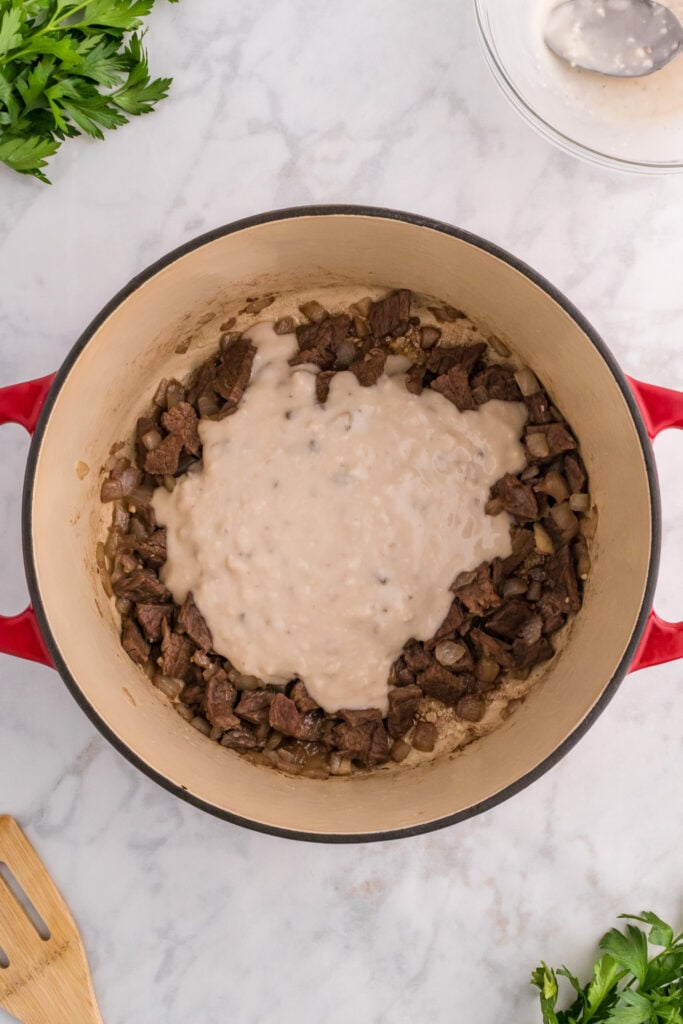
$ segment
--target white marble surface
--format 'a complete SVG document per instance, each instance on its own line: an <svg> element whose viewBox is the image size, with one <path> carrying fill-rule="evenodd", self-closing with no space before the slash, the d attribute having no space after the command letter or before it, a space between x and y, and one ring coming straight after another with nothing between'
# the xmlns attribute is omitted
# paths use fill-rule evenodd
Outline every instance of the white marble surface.
<svg viewBox="0 0 683 1024"><path fill-rule="evenodd" d="M479 818L425 837L364 847L310 846L247 832L190 809L136 772L89 724L53 671L0 657L0 809L20 818L63 889L84 932L106 1024L324 1021L328 1024L538 1020L528 975L540 958L585 966L595 940L620 912L652 907L683 922L683 891L680 872L683 672L679 663L629 677L595 727L557 767L521 795ZM177 74L172 96L156 114L119 131L104 144L73 141L52 165L52 188L0 171L0 385L54 370L92 315L131 276L184 239L234 218L289 204L341 201L399 207L432 215L482 234L528 260L568 294L600 330L627 371L646 380L682 387L683 176L636 178L585 166L557 152L518 120L489 77L478 49L469 0L316 0L183 0L177 7L158 3L148 38L156 70ZM19 482L27 446L17 427L3 431L0 464L0 610L17 611L25 597L19 549ZM668 617L681 617L683 514L680 435L657 442L665 509L664 558L657 604Z"/></svg>

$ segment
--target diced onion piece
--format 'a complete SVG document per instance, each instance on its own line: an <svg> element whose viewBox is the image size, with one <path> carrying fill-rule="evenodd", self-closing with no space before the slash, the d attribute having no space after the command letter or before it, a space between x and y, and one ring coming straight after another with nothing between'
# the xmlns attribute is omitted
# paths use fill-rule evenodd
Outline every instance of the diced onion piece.
<svg viewBox="0 0 683 1024"><path fill-rule="evenodd" d="M143 446L147 451L152 451L159 447L163 439L161 433L155 428L144 433L140 439Z"/></svg>
<svg viewBox="0 0 683 1024"><path fill-rule="evenodd" d="M536 522L533 526L534 533L535 547L536 551L541 554L554 554L554 545L552 539L541 523Z"/></svg>
<svg viewBox="0 0 683 1024"><path fill-rule="evenodd" d="M567 500L570 494L568 485L562 474L555 470L550 470L535 489L552 497L558 502L563 502Z"/></svg>
<svg viewBox="0 0 683 1024"><path fill-rule="evenodd" d="M499 338L492 334L488 339L489 345L493 348L496 353L504 358L510 357L511 352L507 345Z"/></svg>
<svg viewBox="0 0 683 1024"><path fill-rule="evenodd" d="M525 442L530 455L534 458L545 458L549 456L550 451L547 438L544 433L527 433L525 436Z"/></svg>
<svg viewBox="0 0 683 1024"><path fill-rule="evenodd" d="M524 397L529 396L540 391L540 385L538 380L532 371L529 368L525 367L514 373L519 389Z"/></svg>
<svg viewBox="0 0 683 1024"><path fill-rule="evenodd" d="M100 493L100 500L104 503L115 501L123 497L123 487L120 480L110 478L103 481Z"/></svg>
<svg viewBox="0 0 683 1024"><path fill-rule="evenodd" d="M574 493L569 496L569 505L573 512L586 512L590 509L591 499L589 494L584 492L585 493Z"/></svg>
<svg viewBox="0 0 683 1024"><path fill-rule="evenodd" d="M511 577L504 582L503 587L503 596L507 597L524 594L527 590L527 584L522 580L517 577Z"/></svg>
<svg viewBox="0 0 683 1024"><path fill-rule="evenodd" d="M576 516L569 506L568 502L563 502L554 506L550 511L550 515L556 525L566 539L576 535L578 531L578 521Z"/></svg>
<svg viewBox="0 0 683 1024"><path fill-rule="evenodd" d="M403 739L398 739L392 745L390 753L392 760L398 763L402 762L411 753L411 747L409 743Z"/></svg>
<svg viewBox="0 0 683 1024"><path fill-rule="evenodd" d="M105 548L104 543L100 541L96 546L96 563L99 569L106 569L106 561Z"/></svg>
<svg viewBox="0 0 683 1024"><path fill-rule="evenodd" d="M352 763L350 758L344 756L339 752L335 751L330 754L330 771L332 775L341 776L351 774L352 768Z"/></svg>
<svg viewBox="0 0 683 1024"><path fill-rule="evenodd" d="M315 323L320 323L329 317L328 311L318 302L313 300L302 304L299 309L309 320Z"/></svg>
<svg viewBox="0 0 683 1024"><path fill-rule="evenodd" d="M211 731L211 727L207 720L200 716L196 716L191 719L190 724L205 736L209 736Z"/></svg>
<svg viewBox="0 0 683 1024"><path fill-rule="evenodd" d="M437 643L434 653L437 661L442 665L446 667L450 667L456 665L466 653L465 645L448 640L444 640Z"/></svg>
<svg viewBox="0 0 683 1024"><path fill-rule="evenodd" d="M487 657L482 657L477 664L475 670L475 674L478 680L486 684L490 684L494 682L498 675L500 670L498 663L491 658Z"/></svg>

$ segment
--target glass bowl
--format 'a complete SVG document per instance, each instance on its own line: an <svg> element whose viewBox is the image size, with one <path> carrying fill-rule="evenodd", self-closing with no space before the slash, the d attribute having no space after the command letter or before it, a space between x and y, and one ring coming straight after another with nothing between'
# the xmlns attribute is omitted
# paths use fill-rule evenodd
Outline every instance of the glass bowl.
<svg viewBox="0 0 683 1024"><path fill-rule="evenodd" d="M544 17L559 0L474 0L475 13L485 56L497 82L511 103L529 124L563 150L593 163L636 172L669 172L683 170L683 56L674 59L670 65L650 76L639 79L614 79L571 68L552 54L543 43ZM667 5L683 20L683 0L666 0Z"/></svg>

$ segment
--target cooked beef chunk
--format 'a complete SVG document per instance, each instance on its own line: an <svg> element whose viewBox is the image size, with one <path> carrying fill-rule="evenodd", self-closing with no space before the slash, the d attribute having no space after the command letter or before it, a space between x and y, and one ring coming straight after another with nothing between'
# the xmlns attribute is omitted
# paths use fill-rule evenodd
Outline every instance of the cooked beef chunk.
<svg viewBox="0 0 683 1024"><path fill-rule="evenodd" d="M486 349L485 343L476 343L471 345L446 347L438 347L431 350L427 358L426 365L428 371L438 376L445 374L456 365L461 366L468 375L473 371Z"/></svg>
<svg viewBox="0 0 683 1024"><path fill-rule="evenodd" d="M475 615L480 615L489 609L496 607L501 603L501 599L493 587L490 565L483 562L477 569L467 573L460 574L451 588L455 596L468 611Z"/></svg>
<svg viewBox="0 0 683 1024"><path fill-rule="evenodd" d="M524 397L524 401L528 410L529 423L536 425L549 423L552 419L552 415L550 412L550 403L547 396L544 392L540 391Z"/></svg>
<svg viewBox="0 0 683 1024"><path fill-rule="evenodd" d="M414 672L419 672L434 665L434 659L432 655L426 651L424 646L421 642L414 640L410 640L404 647L402 656L407 667Z"/></svg>
<svg viewBox="0 0 683 1024"><path fill-rule="evenodd" d="M468 381L468 373L463 365L455 365L448 372L437 377L431 384L432 389L442 394L461 411L471 410L477 408Z"/></svg>
<svg viewBox="0 0 683 1024"><path fill-rule="evenodd" d="M513 373L509 368L495 364L485 368L474 375L471 382L475 400L478 405L493 399L516 402L521 401L522 397Z"/></svg>
<svg viewBox="0 0 683 1024"><path fill-rule="evenodd" d="M364 768L371 768L386 761L389 756L389 746L387 733L381 720L374 720L355 726L345 723L338 725L334 731L335 744L341 751L360 763Z"/></svg>
<svg viewBox="0 0 683 1024"><path fill-rule="evenodd" d="M470 636L473 645L478 655L482 657L486 657L494 661L503 668L510 668L514 663L510 648L504 642L480 629L476 628L471 631Z"/></svg>
<svg viewBox="0 0 683 1024"><path fill-rule="evenodd" d="M211 633L204 619L196 605L191 591L187 596L178 616L178 626L184 630L197 647L206 653L211 649L213 643Z"/></svg>
<svg viewBox="0 0 683 1024"><path fill-rule="evenodd" d="M521 629L534 615L534 611L526 600L519 598L512 598L486 617L486 628L490 632L511 640L518 636Z"/></svg>
<svg viewBox="0 0 683 1024"><path fill-rule="evenodd" d="M134 620L130 618L124 618L122 622L122 629L121 640L123 647L133 661L138 665L143 666L147 661L150 654L150 645L144 638L140 630Z"/></svg>
<svg viewBox="0 0 683 1024"><path fill-rule="evenodd" d="M274 695L273 691L262 689L243 692L235 709L236 714L254 724L269 723L270 708Z"/></svg>
<svg viewBox="0 0 683 1024"><path fill-rule="evenodd" d="M361 386L366 387L376 384L383 373L387 357L387 351L379 348L371 348L365 355L351 363L349 368L354 374L358 380Z"/></svg>
<svg viewBox="0 0 683 1024"><path fill-rule="evenodd" d="M512 551L511 555L504 559L502 565L502 569L505 576L509 576L517 567L523 563L526 558L535 548L535 541L533 531L527 528L513 527L511 532L512 544Z"/></svg>
<svg viewBox="0 0 683 1024"><path fill-rule="evenodd" d="M376 708L368 708L364 709L343 709L338 712L338 716L342 718L346 724L356 727L372 721L380 721L382 717L381 711Z"/></svg>
<svg viewBox="0 0 683 1024"><path fill-rule="evenodd" d="M456 715L464 720L472 722L478 722L484 717L486 706L484 700L479 696L472 694L467 694L458 701L456 707Z"/></svg>
<svg viewBox="0 0 683 1024"><path fill-rule="evenodd" d="M418 364L414 364L407 372L405 380L407 390L411 393L417 395L421 394L424 387L424 381L426 372L426 368L422 365Z"/></svg>
<svg viewBox="0 0 683 1024"><path fill-rule="evenodd" d="M136 617L147 640L153 642L160 642L162 635L162 626L165 621L170 624L173 614L173 606L169 605L138 603L135 607Z"/></svg>
<svg viewBox="0 0 683 1024"><path fill-rule="evenodd" d="M230 683L226 674L223 670L219 670L208 680L204 697L204 712L211 725L224 730L235 729L242 725L234 710L237 692L234 686Z"/></svg>
<svg viewBox="0 0 683 1024"><path fill-rule="evenodd" d="M563 464L564 474L567 480L572 493L579 493L585 491L588 478L583 462L579 454L575 452L570 452L564 456Z"/></svg>
<svg viewBox="0 0 683 1024"><path fill-rule="evenodd" d="M184 449L196 457L200 454L201 446L198 430L198 420L196 412L191 405L186 402L182 402L162 414L161 421L165 429L180 440Z"/></svg>
<svg viewBox="0 0 683 1024"><path fill-rule="evenodd" d="M499 499L504 510L523 521L532 521L539 518L539 510L537 498L531 486L521 481L516 477L510 474L506 474L495 483L491 490L492 497Z"/></svg>
<svg viewBox="0 0 683 1024"><path fill-rule="evenodd" d="M551 658L554 652L553 647L546 637L542 637L532 645L527 644L521 639L515 640L513 644L513 654L515 658L515 664L518 669L530 668L538 664Z"/></svg>
<svg viewBox="0 0 683 1024"><path fill-rule="evenodd" d="M331 381L335 374L334 371L327 370L325 371L320 371L316 377L316 399L320 404L324 404L328 399Z"/></svg>
<svg viewBox="0 0 683 1024"><path fill-rule="evenodd" d="M168 624L164 623L162 627L163 635L161 646L162 661L161 668L164 675L171 676L175 678L185 679L191 667L191 658L194 652L194 644L186 637L170 631Z"/></svg>
<svg viewBox="0 0 683 1024"><path fill-rule="evenodd" d="M453 636L459 629L465 620L465 613L459 600L455 597L444 620L431 639L427 641L425 646L431 651L440 640Z"/></svg>
<svg viewBox="0 0 683 1024"><path fill-rule="evenodd" d="M411 292L404 289L392 293L385 298L371 305L367 317L374 338L382 338L395 333L399 329L406 330L410 316Z"/></svg>
<svg viewBox="0 0 683 1024"><path fill-rule="evenodd" d="M279 693L274 695L270 707L269 718L270 726L286 735L301 740L317 740L320 733L320 718L313 712L303 715L299 712L293 700Z"/></svg>
<svg viewBox="0 0 683 1024"><path fill-rule="evenodd" d="M224 733L220 741L221 745L241 753L246 753L254 751L262 750L265 744L265 739L258 739L253 729L241 722L236 728L232 728Z"/></svg>
<svg viewBox="0 0 683 1024"><path fill-rule="evenodd" d="M137 551L144 562L153 567L158 568L162 566L166 560L167 556L167 533L165 527L155 531L148 539L138 546Z"/></svg>
<svg viewBox="0 0 683 1024"><path fill-rule="evenodd" d="M112 588L117 597L125 598L133 602L150 603L163 603L171 599L171 594L152 570L141 568L123 576L112 584Z"/></svg>
<svg viewBox="0 0 683 1024"><path fill-rule="evenodd" d="M549 454L546 458L553 458L577 447L576 442L565 424L554 422L545 424L528 426L525 433L525 442L529 450L528 437L535 434L543 435L547 442Z"/></svg>
<svg viewBox="0 0 683 1024"><path fill-rule="evenodd" d="M399 688L395 688L389 691L389 710L387 724L389 736L394 739L402 737L412 727L422 694L422 690L417 684Z"/></svg>
<svg viewBox="0 0 683 1024"><path fill-rule="evenodd" d="M298 346L300 351L315 349L328 352L336 351L337 347L345 340L348 335L351 324L351 318L345 314L332 317L328 317L320 322L302 324L296 330Z"/></svg>
<svg viewBox="0 0 683 1024"><path fill-rule="evenodd" d="M236 406L240 401L249 382L254 358L256 353L256 348L251 341L245 338L240 338L233 341L223 353L217 367L214 388L230 405Z"/></svg>
<svg viewBox="0 0 683 1024"><path fill-rule="evenodd" d="M293 684L289 697L294 701L298 711L302 714L312 711L320 710L318 704L309 694L303 681L298 681Z"/></svg>
<svg viewBox="0 0 683 1024"><path fill-rule="evenodd" d="M466 691L469 676L455 674L436 663L418 675L417 683L424 693L441 701L445 704L454 705Z"/></svg>
<svg viewBox="0 0 683 1024"><path fill-rule="evenodd" d="M554 589L563 595L566 611L577 612L581 606L581 599L575 567L572 555L568 545L564 545L548 560L547 565L548 578L553 584Z"/></svg>
<svg viewBox="0 0 683 1024"><path fill-rule="evenodd" d="M551 588L543 591L537 603L537 608L542 617L543 623L543 632L547 634L555 632L563 625L568 610L563 593L559 589Z"/></svg>
<svg viewBox="0 0 683 1024"><path fill-rule="evenodd" d="M186 397L189 404L193 405L198 404L201 398L205 401L214 400L216 395L215 387L217 368L220 359L216 356L211 358L201 365L191 377Z"/></svg>
<svg viewBox="0 0 683 1024"><path fill-rule="evenodd" d="M182 441L178 436L169 434L158 447L146 453L144 468L147 473L158 476L175 474L178 468L179 459L182 448Z"/></svg>

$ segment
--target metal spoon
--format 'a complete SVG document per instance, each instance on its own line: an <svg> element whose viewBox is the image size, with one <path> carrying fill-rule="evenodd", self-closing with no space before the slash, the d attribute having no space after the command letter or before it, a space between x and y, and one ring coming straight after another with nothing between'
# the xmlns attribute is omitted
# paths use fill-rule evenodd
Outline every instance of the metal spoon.
<svg viewBox="0 0 683 1024"><path fill-rule="evenodd" d="M546 44L555 54L575 67L615 77L642 77L653 73L666 65L679 53L683 51L683 26L670 9L652 0L566 0L552 10L547 21L544 36Z"/></svg>

